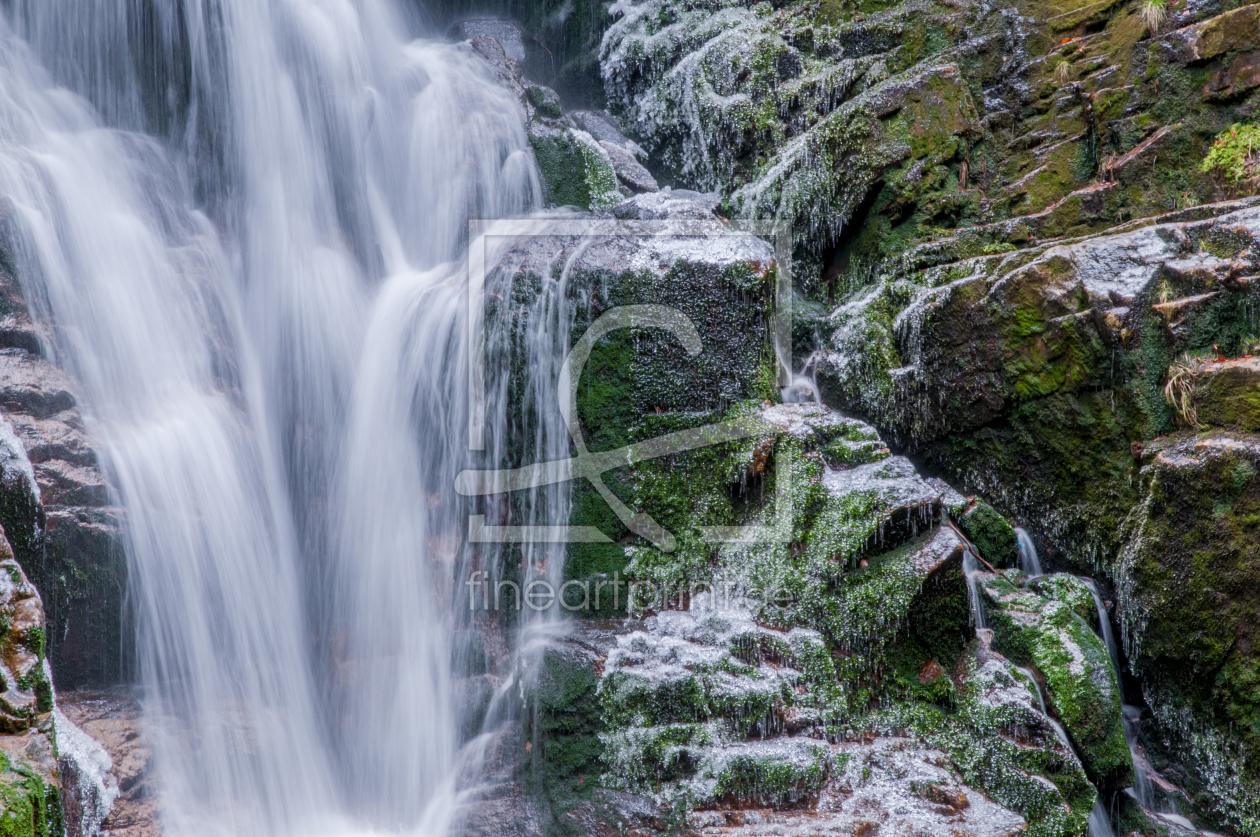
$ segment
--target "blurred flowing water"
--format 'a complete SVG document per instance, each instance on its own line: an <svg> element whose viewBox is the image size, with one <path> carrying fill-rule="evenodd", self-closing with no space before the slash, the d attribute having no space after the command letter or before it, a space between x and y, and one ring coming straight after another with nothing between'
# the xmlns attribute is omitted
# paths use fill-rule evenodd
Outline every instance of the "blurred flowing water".
<svg viewBox="0 0 1260 837"><path fill-rule="evenodd" d="M15 0L0 26L0 216L6 248L51 355L71 374L123 520L139 635L141 674L167 831L174 835L444 834L452 829L483 744L462 733L458 636L469 632L463 579L479 558L464 540L467 511L450 489L454 474L468 462L463 250L469 217L520 216L539 202L539 186L515 100L467 48L413 39L420 27L390 0ZM531 329L514 347L549 357L568 336L562 286L539 296ZM503 456L508 395L490 381L488 460ZM520 422L530 451L568 446L549 418ZM557 490L532 513L562 519L568 498ZM525 564L555 575L558 563L526 554ZM555 395L541 382L531 391L540 404ZM539 363L539 382L556 371Z"/></svg>

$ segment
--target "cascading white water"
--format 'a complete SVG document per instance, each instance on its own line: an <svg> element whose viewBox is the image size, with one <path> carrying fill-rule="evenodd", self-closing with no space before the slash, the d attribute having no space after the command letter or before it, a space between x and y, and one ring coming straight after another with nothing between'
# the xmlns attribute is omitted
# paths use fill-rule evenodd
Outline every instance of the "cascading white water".
<svg viewBox="0 0 1260 837"><path fill-rule="evenodd" d="M447 263L458 256L468 218L517 215L537 204L539 189L515 101L467 49L409 40L406 22L388 0L20 0L0 26L0 187L6 243L34 315L49 333L49 349L73 376L117 503L122 506L140 638L141 665L168 834L303 835L382 830L439 835L451 822L458 760L451 652L459 562L469 560L450 483L463 454L461 272Z"/></svg>
<svg viewBox="0 0 1260 837"><path fill-rule="evenodd" d="M1039 577L1043 574L1036 548L1029 534L1023 528L1015 528L1021 571L1031 578Z"/></svg>
<svg viewBox="0 0 1260 837"><path fill-rule="evenodd" d="M1041 711L1054 731L1061 744L1080 761L1079 756L1064 727L1050 715L1040 684L1030 669L1020 667L1018 669L1029 681L1036 696ZM1097 800L1092 808L1087 821L1087 832L1090 837L1114 837L1114 831L1101 800Z"/></svg>
<svg viewBox="0 0 1260 837"><path fill-rule="evenodd" d="M975 555L969 547L964 546L962 567L968 588L968 594L971 611L971 620L976 630L983 630L987 628L979 585L976 577L980 571L979 563Z"/></svg>
<svg viewBox="0 0 1260 837"><path fill-rule="evenodd" d="M1015 528L1021 571L1031 578L1043 575L1037 552L1030 535L1023 528Z"/></svg>

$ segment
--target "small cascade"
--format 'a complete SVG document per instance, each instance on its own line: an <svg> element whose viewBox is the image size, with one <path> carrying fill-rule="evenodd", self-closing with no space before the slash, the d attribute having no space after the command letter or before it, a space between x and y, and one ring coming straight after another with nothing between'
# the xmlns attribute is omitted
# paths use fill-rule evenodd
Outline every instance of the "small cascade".
<svg viewBox="0 0 1260 837"><path fill-rule="evenodd" d="M784 403L821 403L821 395L817 384L815 371L817 363L822 356L821 352L815 351L806 358L799 372L791 372L787 386L780 387L780 392Z"/></svg>
<svg viewBox="0 0 1260 837"><path fill-rule="evenodd" d="M1153 787L1149 775L1150 769L1140 745L1136 722L1141 711L1136 707L1122 703L1123 730L1134 768L1135 784L1130 790L1142 807L1153 812L1157 810ZM1111 660L1123 702L1123 678L1118 651L1118 646L1110 622L1108 613L1093 579L1088 577L1080 577L1092 596L1098 617L1101 635Z"/></svg>
<svg viewBox="0 0 1260 837"><path fill-rule="evenodd" d="M1122 719L1124 732L1133 763L1135 779L1135 785L1127 790L1144 809L1151 811L1157 810L1153 784L1150 779L1151 769L1139 744L1137 725L1140 709L1125 703L1122 707Z"/></svg>
<svg viewBox="0 0 1260 837"><path fill-rule="evenodd" d="M975 577L980 570L977 558L968 547L964 547L963 564L963 569L967 582L973 623L976 630L982 630L987 628L981 603L978 583Z"/></svg>
<svg viewBox="0 0 1260 837"><path fill-rule="evenodd" d="M1038 577L1044 574L1041 567L1035 546L1027 532L1021 528L1015 528L1017 538L1021 571L1031 578Z"/></svg>
<svg viewBox="0 0 1260 837"><path fill-rule="evenodd" d="M1158 798L1151 777L1154 772L1146 758L1140 742L1138 730L1138 721L1141 711L1138 707L1122 703L1122 727L1133 765L1135 784L1125 790L1147 812L1161 819L1195 833L1208 834L1197 830L1190 821L1178 813L1174 800L1162 794ZM1117 644L1106 609L1093 578L1080 577L1092 596L1098 617L1101 635L1111 660L1123 702L1123 680ZM1097 808L1091 815L1090 835L1096 834L1093 829L1094 814L1099 812Z"/></svg>
<svg viewBox="0 0 1260 837"><path fill-rule="evenodd" d="M780 392L783 402L791 404L800 403L822 403L817 386L811 376L800 374L795 374L788 385L781 388Z"/></svg>
<svg viewBox="0 0 1260 837"><path fill-rule="evenodd" d="M1079 578L1090 592L1094 602L1099 622L1101 635L1115 671L1118 686L1122 683L1122 675L1118 652L1118 646L1109 620L1109 616L1093 579L1083 576Z"/></svg>
<svg viewBox="0 0 1260 837"><path fill-rule="evenodd" d="M1062 725L1050 715L1042 690L1033 672L1027 668L1020 667L1016 669L1026 676L1032 685L1041 710L1062 744L1080 761L1080 757ZM1088 837L1114 837L1114 831L1102 803L1098 800L1091 811L1088 820ZM1037 560L1033 552L1033 561ZM1017 530L1024 537L1022 530Z"/></svg>
<svg viewBox="0 0 1260 837"><path fill-rule="evenodd" d="M1109 819L1100 801L1097 801L1091 811L1088 821L1088 832L1089 837L1114 837L1115 832L1112 827Z"/></svg>

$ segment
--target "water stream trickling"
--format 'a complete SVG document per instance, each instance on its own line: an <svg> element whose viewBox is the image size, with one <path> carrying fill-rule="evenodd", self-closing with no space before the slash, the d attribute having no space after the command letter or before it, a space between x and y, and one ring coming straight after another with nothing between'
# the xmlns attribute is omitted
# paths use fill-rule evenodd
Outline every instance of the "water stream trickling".
<svg viewBox="0 0 1260 837"><path fill-rule="evenodd" d="M1023 528L1015 528L1017 538L1020 566L1021 571L1031 579L1043 575L1043 573L1035 546L1029 534Z"/></svg>
<svg viewBox="0 0 1260 837"><path fill-rule="evenodd" d="M1029 681L1037 698L1040 708L1062 745L1080 761L1079 755L1063 726L1050 715L1041 687L1031 669L1020 667L1018 669ZM1100 799L1091 810L1087 824L1089 837L1114 837L1114 831Z"/></svg>
<svg viewBox="0 0 1260 837"><path fill-rule="evenodd" d="M1134 768L1134 785L1128 790L1143 808L1150 812L1175 815L1175 811L1163 812L1164 805L1157 800L1150 776L1152 770L1145 756L1138 732L1140 708L1122 703L1122 726ZM1118 687L1123 700L1123 677L1117 644L1110 622L1108 613L1093 578L1081 577L1082 581L1091 593L1100 625L1100 632L1112 663Z"/></svg>
<svg viewBox="0 0 1260 837"><path fill-rule="evenodd" d="M0 211L4 239L33 314L48 334L47 351L71 373L123 520L139 634L141 671L169 835L443 834L457 815L460 769L468 767L452 685L459 676L457 578L470 559L460 532L466 513L449 486L466 459L462 274L457 264L468 218L519 215L537 204L539 189L515 101L467 49L411 39L412 24L390 0L17 0L0 23Z"/></svg>
<svg viewBox="0 0 1260 837"><path fill-rule="evenodd" d="M987 628L977 575L981 571L977 558L970 548L964 545L962 568L966 579L973 626L976 630L983 630Z"/></svg>

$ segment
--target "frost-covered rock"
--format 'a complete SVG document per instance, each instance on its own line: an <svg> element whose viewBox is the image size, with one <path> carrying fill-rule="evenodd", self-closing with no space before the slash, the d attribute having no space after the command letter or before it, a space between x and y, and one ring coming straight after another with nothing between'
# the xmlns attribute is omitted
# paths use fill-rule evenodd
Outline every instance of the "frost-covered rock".
<svg viewBox="0 0 1260 837"><path fill-rule="evenodd" d="M744 216L789 220L803 249L817 255L831 245L872 186L882 179L902 182L911 194L922 187L922 170L934 171L961 150L960 137L977 119L959 68L948 60L930 61L901 72L891 71L882 56L928 7L913 3L875 12L846 25L805 4L756 5L722 2L695 5L656 0L622 0L610 9L615 19L600 48L607 95L657 159L690 186L723 191ZM893 168L911 158L918 167L912 176Z"/></svg>
<svg viewBox="0 0 1260 837"><path fill-rule="evenodd" d="M63 825L53 717L53 690L46 658L44 610L38 591L27 579L0 528L0 833L17 837L62 837Z"/></svg>
<svg viewBox="0 0 1260 837"><path fill-rule="evenodd" d="M1122 725L1120 689L1107 650L1081 611L1093 611L1089 592L1076 577L1062 576L1054 583L1040 582L1035 590L1025 589L1007 577L987 574L981 576L987 622L994 632L993 647L1015 663L1033 668L1044 680L1049 705L1063 723L1092 780L1113 788L1125 787L1132 782L1132 765Z"/></svg>
<svg viewBox="0 0 1260 837"><path fill-rule="evenodd" d="M521 27L513 21L504 19L488 18L470 18L458 21L450 26L448 33L453 40L472 40L480 36L492 37L501 47L507 59L520 62L525 60L525 52Z"/></svg>
<svg viewBox="0 0 1260 837"><path fill-rule="evenodd" d="M53 715L58 747L58 765L61 779L62 801L67 837L97 837L119 794L117 781L112 772L112 760L101 745L75 725L58 710L54 708Z"/></svg>
<svg viewBox="0 0 1260 837"><path fill-rule="evenodd" d="M598 143L605 152L616 176L624 184L637 192L656 192L659 188L657 182L643 165L638 162L630 151L624 147L604 139Z"/></svg>

